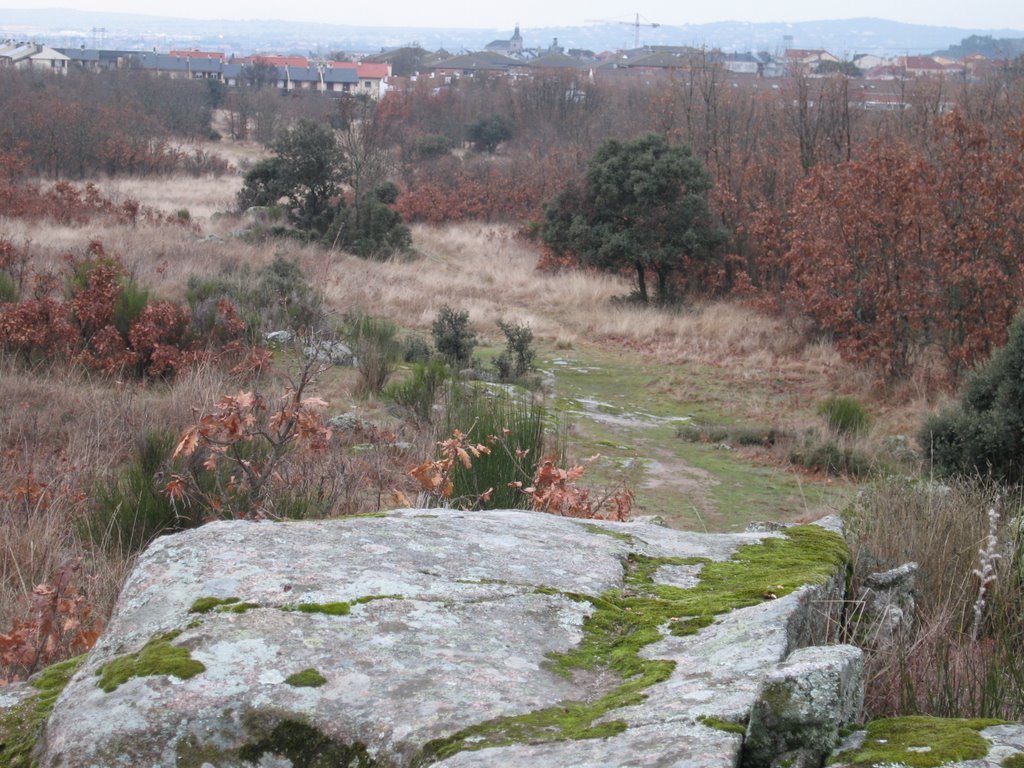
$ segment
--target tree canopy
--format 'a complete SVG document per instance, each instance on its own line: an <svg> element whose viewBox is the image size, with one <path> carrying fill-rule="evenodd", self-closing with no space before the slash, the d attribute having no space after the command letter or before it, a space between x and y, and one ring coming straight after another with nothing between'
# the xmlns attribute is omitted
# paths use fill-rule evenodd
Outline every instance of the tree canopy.
<svg viewBox="0 0 1024 768"><path fill-rule="evenodd" d="M968 376L961 391L959 405L927 420L918 435L919 442L931 455L934 469L940 474L973 477L989 475L1003 483L1018 484L1024 483L1024 315L1018 315L1010 326L1008 343L994 352L991 358Z"/></svg>
<svg viewBox="0 0 1024 768"><path fill-rule="evenodd" d="M476 150L493 154L501 142L511 139L514 132L512 124L506 117L497 114L483 116L468 126L467 135Z"/></svg>
<svg viewBox="0 0 1024 768"><path fill-rule="evenodd" d="M277 205L282 198L287 198L289 220L295 228L334 247L340 246L363 257L386 257L397 251L409 250L412 236L393 207L398 188L385 180L390 165L389 154L374 138L371 115L360 122L352 121L338 133L325 125L301 119L295 127L284 132L272 145L275 155L258 163L246 174L244 185L238 196L239 208ZM348 202L343 184L348 186Z"/></svg>
<svg viewBox="0 0 1024 768"><path fill-rule="evenodd" d="M715 224L706 199L712 180L703 165L686 146L671 146L664 137L653 134L631 141L610 140L601 146L590 161L583 186L571 184L546 207L542 235L545 244L559 254L572 254L588 265L615 272L627 269L634 271L638 296L644 302L648 301L647 273L656 275L658 300L670 298L672 276L694 263L710 260L725 240L724 231Z"/></svg>
<svg viewBox="0 0 1024 768"><path fill-rule="evenodd" d="M289 218L297 228L323 235L334 217L334 201L340 198L342 156L334 133L330 128L309 120L300 120L293 129L284 131L272 146L275 155L256 164L245 176L244 185L238 196L239 207L243 209L255 205L269 206L277 204L281 197L289 198Z"/></svg>

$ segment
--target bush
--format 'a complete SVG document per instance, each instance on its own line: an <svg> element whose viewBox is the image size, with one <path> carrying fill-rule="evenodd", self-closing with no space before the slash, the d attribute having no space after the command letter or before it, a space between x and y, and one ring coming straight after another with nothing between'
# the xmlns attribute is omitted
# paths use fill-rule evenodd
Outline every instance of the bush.
<svg viewBox="0 0 1024 768"><path fill-rule="evenodd" d="M804 435L797 445L792 448L789 454L789 460L795 465L829 475L842 475L857 478L866 478L873 472L874 463L863 451L829 438L823 438L813 431Z"/></svg>
<svg viewBox="0 0 1024 768"><path fill-rule="evenodd" d="M159 534L199 526L204 520L198 509L185 506L176 507L164 493L158 478L171 468L171 456L177 441L175 434L164 432L150 432L141 437L135 448L135 453L130 462L111 481L98 483L93 487L94 511L84 524L87 534L93 541L107 549L128 555L141 551Z"/></svg>
<svg viewBox="0 0 1024 768"><path fill-rule="evenodd" d="M434 345L438 352L453 369L459 370L472 366L472 354L477 342L476 335L469 327L469 314L465 311L457 312L447 305L442 305L432 326L432 333Z"/></svg>
<svg viewBox="0 0 1024 768"><path fill-rule="evenodd" d="M871 421L869 414L862 404L853 398L847 397L831 397L819 404L817 411L819 415L824 417L830 427L840 435L849 436L854 436L866 433L870 427Z"/></svg>
<svg viewBox="0 0 1024 768"><path fill-rule="evenodd" d="M132 324L138 319L150 301L150 294L148 290L140 287L131 276L126 276L121 279L120 291L115 301L113 310L112 323L117 330L126 338L128 338Z"/></svg>
<svg viewBox="0 0 1024 768"><path fill-rule="evenodd" d="M490 435L501 436L500 441L491 446L491 453L473 460L471 469L458 464L453 476L454 497L477 497L493 488L491 497L478 505L483 509L531 508L531 498L516 488L509 487L509 483L517 481L526 486L533 481L539 463L545 455L549 434L559 435L554 441L559 463L564 463L564 441L545 408L533 399L498 393L476 386L455 386L450 387L446 415L445 433L450 434L456 429L471 436L474 441L485 442Z"/></svg>
<svg viewBox="0 0 1024 768"><path fill-rule="evenodd" d="M263 317L265 324L269 322L277 326L297 331L301 329L311 332L319 329L323 319L322 296L307 280L298 264L278 255L271 264L258 271L253 301L257 306L265 309Z"/></svg>
<svg viewBox="0 0 1024 768"><path fill-rule="evenodd" d="M0 269L0 303L12 303L16 301L18 297L18 293L17 286L11 274L6 270Z"/></svg>
<svg viewBox="0 0 1024 768"><path fill-rule="evenodd" d="M389 320L363 315L353 315L346 319L346 334L356 358L356 365L359 377L356 393L363 396L380 393L394 369L394 365L400 357L401 351L397 338L397 326Z"/></svg>
<svg viewBox="0 0 1024 768"><path fill-rule="evenodd" d="M402 338L402 359L407 363L425 363L429 361L433 354L429 344L419 335L409 334Z"/></svg>
<svg viewBox="0 0 1024 768"><path fill-rule="evenodd" d="M433 409L439 391L449 376L447 368L441 359L434 359L427 362L414 364L409 378L402 382L389 385L383 392L385 397L398 405L408 409L416 418L424 422L432 421Z"/></svg>
<svg viewBox="0 0 1024 768"><path fill-rule="evenodd" d="M395 254L408 251L412 243L411 232L403 222L400 214L387 204L388 199L397 197L397 188L392 183L377 189L374 196L366 196L357 206L341 206L321 242L331 248L339 246L363 258L385 259Z"/></svg>
<svg viewBox="0 0 1024 768"><path fill-rule="evenodd" d="M773 446L781 439L789 436L772 427L742 426L733 426L709 424L685 423L676 428L676 437L689 442L714 443L726 443L747 446Z"/></svg>
<svg viewBox="0 0 1024 768"><path fill-rule="evenodd" d="M505 116L495 114L493 115L483 116L467 127L467 136L476 150L493 154L501 142L509 140L513 135L513 125Z"/></svg>
<svg viewBox="0 0 1024 768"><path fill-rule="evenodd" d="M1018 315L1011 325L1006 346L996 351L989 360L967 378L961 391L959 406L926 420L917 439L925 451L930 452L935 469L939 474L964 476L989 475L1001 482L1020 485L1024 480L1024 316Z"/></svg>
<svg viewBox="0 0 1024 768"><path fill-rule="evenodd" d="M533 337L532 331L528 325L518 325L507 323L500 320L496 322L506 338L506 349L495 359L494 364L501 381L506 382L518 381L535 368L534 363L536 355L535 351L532 347Z"/></svg>
<svg viewBox="0 0 1024 768"><path fill-rule="evenodd" d="M406 153L411 160L426 160L439 158L449 153L453 144L447 136L440 134L429 134L420 136L413 140Z"/></svg>
<svg viewBox="0 0 1024 768"><path fill-rule="evenodd" d="M217 307L220 299L227 298L234 306L245 323L251 342L260 342L263 333L276 330L305 331L311 333L322 330L325 322L322 295L307 281L298 264L278 255L272 263L254 273L245 268L233 275L210 278L190 277L187 284L186 297L197 327L206 333L212 332L217 321Z"/></svg>

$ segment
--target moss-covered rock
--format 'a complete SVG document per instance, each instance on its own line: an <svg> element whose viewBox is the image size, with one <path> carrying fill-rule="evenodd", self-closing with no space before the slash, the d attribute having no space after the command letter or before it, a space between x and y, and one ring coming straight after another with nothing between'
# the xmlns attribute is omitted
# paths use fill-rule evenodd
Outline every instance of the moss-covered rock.
<svg viewBox="0 0 1024 768"><path fill-rule="evenodd" d="M180 635L180 630L161 635L152 639L137 653L121 656L101 666L96 673L99 678L97 685L105 692L110 693L132 678L159 675L172 676L181 679L188 679L205 671L206 667L201 663L193 659L189 649L172 645L172 641Z"/></svg>
<svg viewBox="0 0 1024 768"><path fill-rule="evenodd" d="M157 540L141 557L100 642L51 715L39 750L42 765L75 768L161 764L173 748L181 768L290 761L293 765L421 765L443 760L454 766L563 768L568 765L682 764L714 755L714 765L735 765L742 735L696 721L696 716L745 723L760 675L784 658L800 625L842 580L846 551L840 536L804 526L780 533L692 534L640 523L620 526L625 537L594 534L585 522L507 509L478 513L447 510L433 518L411 509L376 519L278 525L223 522ZM314 682L314 671L324 681L314 693L289 684Z"/></svg>
<svg viewBox="0 0 1024 768"><path fill-rule="evenodd" d="M33 754L38 736L46 722L57 698L84 660L84 655L50 666L33 679L29 684L34 693L28 696L18 705L7 710L0 709L0 768L31 768L36 764Z"/></svg>
<svg viewBox="0 0 1024 768"><path fill-rule="evenodd" d="M285 683L294 687L319 687L324 685L327 681L325 677L317 670L313 668L308 668L292 674L285 679Z"/></svg>
<svg viewBox="0 0 1024 768"><path fill-rule="evenodd" d="M899 764L913 768L935 768L948 763L985 758L991 743L980 734L982 730L1003 723L999 720L981 719L951 719L922 716L909 716L877 720L868 724L862 741L859 747L839 752L829 760L829 764L860 768Z"/></svg>

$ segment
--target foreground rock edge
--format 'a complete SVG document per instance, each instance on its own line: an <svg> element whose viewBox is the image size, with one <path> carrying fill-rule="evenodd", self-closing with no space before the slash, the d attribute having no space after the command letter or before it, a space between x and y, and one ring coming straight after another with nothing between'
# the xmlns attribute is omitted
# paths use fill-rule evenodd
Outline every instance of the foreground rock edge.
<svg viewBox="0 0 1024 768"><path fill-rule="evenodd" d="M594 544L598 539L603 540L597 549L601 551L606 559L610 557L626 563L628 558L635 557L647 570L648 577L652 576L651 566L661 559L667 564L671 561L700 559L712 565L711 569L722 569L721 563L731 555L735 555L737 547L755 544L767 538L768 545L776 548L781 546L779 534L759 535L728 534L722 535L677 534L655 526L583 523L519 512L502 512L500 513L445 513L445 523L431 523L432 526L449 527L457 523L459 527L481 528L489 530L478 530L477 534L486 534L484 541L496 534L511 538L517 546L529 548L529 541L532 537L535 541L538 534L547 535L557 531L565 538L567 534L579 544L581 549L595 549ZM514 596L522 596L524 590L529 590L537 597L544 597L552 599L568 597L569 602L588 602L592 611L609 589L615 589L615 581L628 599L640 599L643 595L629 594L629 589L635 592L668 593L670 598L679 597L678 593L671 592L680 588L657 583L652 579L629 582L628 567L626 581L622 581L622 565L616 578L609 579L607 573L601 573L602 568L597 568L598 573L582 573L571 568L558 570L539 578L535 572L532 579L522 580L498 579L493 576L482 576L478 575L473 578L458 580L476 587L490 587L506 589L513 587L520 591ZM160 561L166 571L166 560L161 561L159 554L177 545L181 550L183 542L173 542L180 537L169 537L154 547L155 552L146 555L126 587L119 609L111 623L111 627L70 688L68 694L62 698L62 703L74 695L75 684L80 687L85 679L95 686L94 678L90 681L89 676L117 657L115 651L137 652L145 637L140 637L138 632L133 633L124 625L119 628L118 619L145 617L149 613L149 622L141 621L140 626L154 626L152 606L147 606L148 600L138 601L138 595L133 593L133 588L138 587L140 579L136 578L140 571L146 573L147 567L152 569L154 561ZM720 734L724 734L734 752L737 747L737 736L704 724L697 719L715 720L717 716L714 712L691 712L670 714L659 723L643 722L643 717L637 719L632 712L620 724L607 718L602 721L600 716L591 719L595 732L588 733L586 728L579 734L564 734L571 736L605 736L599 743L607 744L623 737L606 738L627 728L638 729L638 734L644 729L650 730L656 725L663 729L671 726L694 731L722 741ZM361 741L343 742L327 738L321 747L340 757L343 751L359 764L400 765L424 764L445 756L437 753L414 752L407 749L394 749L395 744L391 742L389 752L387 743L373 743L371 738L369 752ZM806 611L796 610L800 602L806 603L809 592L808 588L800 589L787 597L787 593L795 586L790 584L780 585L769 584L768 587L779 588L780 595L764 596L758 594L757 599L765 603L755 606L760 613L764 607L774 608L777 604L780 615L784 615L785 647L781 649L780 661L795 643L807 643L809 629L807 625ZM193 590L190 600L177 599L178 606L163 606L164 623L157 621L155 626L158 631L153 634L180 631L188 633L190 629L195 630L200 628L188 625L196 623L195 616L188 623L181 620L188 618L187 609L197 600L211 595L196 594L194 590L199 584L192 584ZM194 756L201 752L209 754L212 748L210 744L204 744L194 733L190 732L177 739L175 749L182 754L172 755L167 753L153 764L183 764L184 751ZM357 521L350 520L330 523L272 526L278 529L298 529L304 525L315 530L325 525L353 526L367 528L371 545L374 537L371 526L382 524L382 520ZM292 722L287 711L269 707L263 713L264 724L271 733L283 722ZM52 749L55 743L60 744L59 726L49 728L45 742L46 747L42 755L44 763L52 758L61 759L59 751L55 753ZM394 525L396 521L404 521L404 525L414 520L437 519L431 514L411 510L398 513L387 519L389 525ZM240 746L235 746L220 755L221 761L215 764L245 764L244 745ZM471 744L453 753L462 760L457 764L485 764L480 761L466 763L467 759L489 753L497 759L500 749L490 749L475 753L469 753L462 751L479 745ZM819 570L813 574L814 580L823 581L842 581L836 578L839 564L833 560L825 572ZM146 683L143 687L159 699L166 689L168 681L160 679L157 684L151 686L155 681L150 678L144 678ZM229 596L223 594L226 588L233 585L226 583L214 583L217 579L205 579L206 588L213 590L220 589L223 598L227 603ZM131 757L127 762L119 755L108 751L103 759L112 761L108 764L131 764ZM641 694L637 702L629 701L625 702L625 710L642 709L641 703L647 694ZM251 738L249 744L262 743L267 747L261 754L272 752L274 747L264 738ZM246 612L242 612L216 617L216 621L234 622ZM300 711L291 713L296 715L295 723L303 723L309 717L309 712ZM232 526L249 526L248 531L259 529L265 530L267 526L256 526L236 524L220 524L228 530L232 530ZM581 585L577 583L581 578L593 588L591 592L578 591ZM468 574L472 576L480 562L461 563L461 566L469 565ZM83 761L68 763L69 752L64 752L62 756L66 764L98 764L94 762ZM260 719L251 712L241 719L248 719L249 725ZM360 604L371 596L365 595L354 596L355 603ZM674 633L678 635L689 635L691 630L700 627L684 627L685 631ZM664 636L668 637L676 627L665 626ZM749 593L741 601L750 607L751 599ZM560 583L560 587L546 587L545 582ZM471 534L464 541L476 547ZM728 716L736 720L737 712L724 712ZM196 640L183 635L184 645L189 645L189 640ZM595 535L606 531L616 534L612 536ZM260 600L247 604L251 607L261 605ZM176 622L177 628L168 625L168 618ZM253 750L249 750L248 757L258 757ZM793 604L783 610L783 603L788 601ZM750 552L758 552L764 547L754 547ZM694 542L703 541L704 550ZM769 605L777 597L781 599L774 605ZM183 606L186 610L186 616L180 616ZM491 746L497 747L503 743L499 740ZM511 746L511 740L504 738L506 745ZM225 530L221 538L231 536ZM199 529L207 532L205 536L211 535L213 531ZM250 595L243 595L248 603ZM529 740L535 740L537 735L532 735ZM308 605L309 601L303 598L302 602ZM134 623L122 621L121 625ZM94 748L94 758L99 757ZM537 764L531 756L531 764ZM802 566L807 567L806 558ZM268 605L263 607L285 607ZM196 650L196 655L200 654L201 650ZM636 740L632 737L624 741ZM182 551L188 551L187 545ZM194 713L195 717L203 713ZM612 764L606 762L594 764ZM275 611L281 615L285 612ZM654 652L653 656L661 656ZM448 729L449 737L452 729ZM560 657L556 654L555 661ZM552 765L559 764L556 760ZM144 577L141 582L147 582ZM724 625L729 622L719 622ZM661 642L657 639L651 642ZM168 762L158 762L164 759ZM499 524L495 530L495 523ZM675 674L670 672L669 677ZM417 599L422 598L422 593ZM574 614L579 618L579 613ZM727 756L723 753L723 759Z"/></svg>

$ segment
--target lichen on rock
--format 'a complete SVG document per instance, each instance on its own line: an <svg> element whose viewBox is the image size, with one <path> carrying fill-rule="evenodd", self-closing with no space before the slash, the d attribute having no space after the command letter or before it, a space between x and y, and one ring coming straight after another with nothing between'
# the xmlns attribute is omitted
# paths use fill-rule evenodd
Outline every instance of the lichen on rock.
<svg viewBox="0 0 1024 768"><path fill-rule="evenodd" d="M51 715L38 753L43 768L177 764L182 768L271 764L506 766L681 764L699 754L707 767L735 765L743 737L697 721L745 723L762 676L793 649L794 625L816 621L816 604L842 585L847 552L840 536L812 526L768 533L694 534L639 523L598 525L622 536L595 535L586 522L520 511L462 512L450 509L429 518L417 510L402 510L382 518L282 525L221 522L159 539L142 555L99 642ZM324 683L312 690L290 684L296 671L317 671ZM181 679L166 667L166 662L201 664L205 672ZM285 726L307 735L308 747L289 742ZM190 613L199 599L213 597L205 613ZM111 688L109 695L96 687L106 673ZM260 609L234 614L233 608L252 605Z"/></svg>

